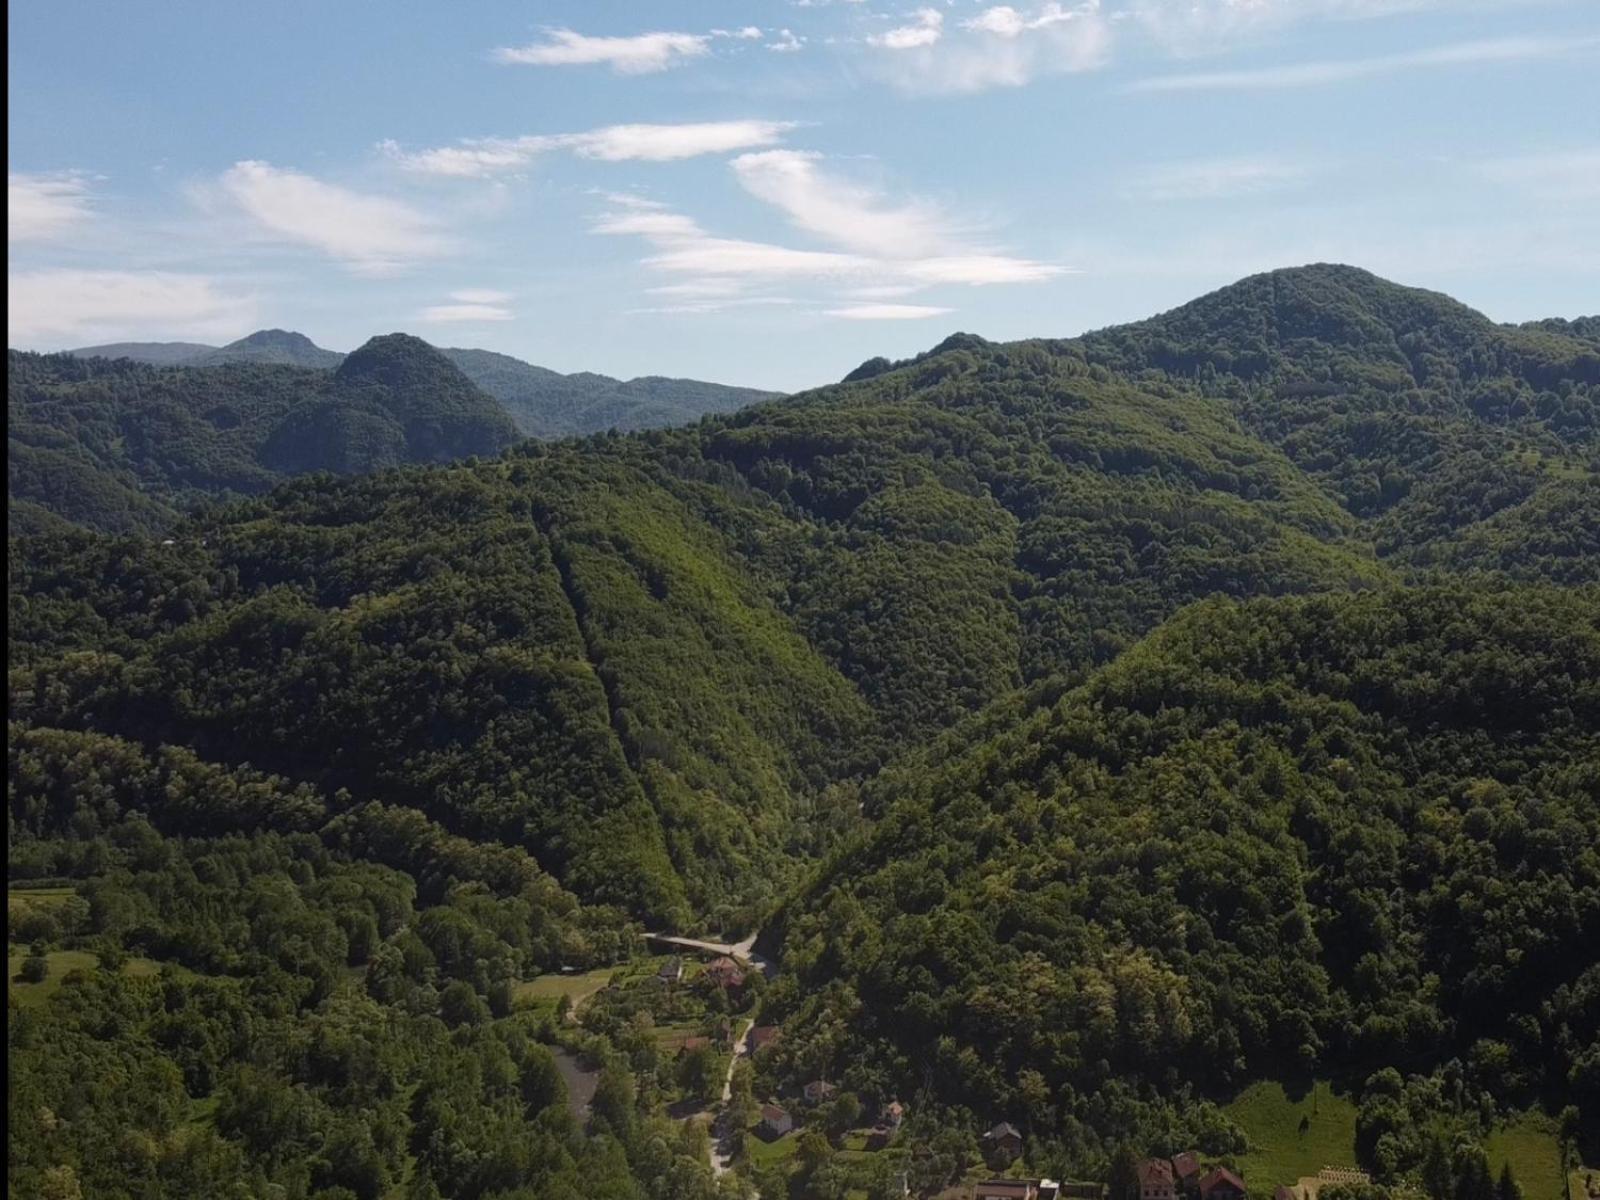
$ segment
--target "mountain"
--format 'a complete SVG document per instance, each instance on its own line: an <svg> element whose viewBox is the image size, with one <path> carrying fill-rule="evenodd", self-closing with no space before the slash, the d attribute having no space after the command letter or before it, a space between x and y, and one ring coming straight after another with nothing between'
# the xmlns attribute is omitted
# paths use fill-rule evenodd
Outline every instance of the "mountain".
<svg viewBox="0 0 1600 1200"><path fill-rule="evenodd" d="M650 376L623 381L589 372L565 375L504 355L473 349L446 349L442 352L458 365L476 384L505 405L525 435L548 439L582 435L614 429L622 431L667 427L690 422L708 414L731 412L756 402L776 398L776 393L689 380Z"/></svg>
<svg viewBox="0 0 1600 1200"><path fill-rule="evenodd" d="M201 352L181 365L210 366L232 363L270 363L315 368L335 368L344 360L345 354L317 347L306 335L279 329L258 331L217 349ZM77 351L80 356L87 352Z"/></svg>
<svg viewBox="0 0 1600 1200"><path fill-rule="evenodd" d="M157 366L168 366L184 364L201 355L215 352L219 349L206 344L185 342L125 342L86 347L66 352L76 357L85 358L126 359Z"/></svg>
<svg viewBox="0 0 1600 1200"><path fill-rule="evenodd" d="M503 354L477 349L447 348L442 351L475 385L502 403L523 435L551 439L603 432L659 428L692 422L705 415L730 412L750 404L778 397L776 393L691 380L648 376L625 381L589 372L564 375ZM302 334L281 330L261 330L220 348L192 343L117 343L69 351L74 357L125 358L152 365L208 367L236 363L263 363L332 369L339 366L345 355L318 347Z"/></svg>
<svg viewBox="0 0 1600 1200"><path fill-rule="evenodd" d="M1600 1096L1589 1062L1597 1032L1594 944L1600 937L1600 593L1525 586L1511 591L1434 588L1195 605L1066 694L928 749L866 789L876 824L808 879L766 935L793 982L762 1019L784 1019L784 1038L767 1069L791 1079L834 1062L840 1085L947 1105L952 1124L974 1129L1000 1118L1103 1164L1120 1141L1204 1145L1210 1155L1242 1151L1242 1136L1218 1110L1168 1104L1175 1092L1220 1102L1256 1078L1344 1077L1364 1090L1361 1123L1397 1131L1366 1160L1392 1179L1423 1167L1430 1128L1394 1111L1393 1099L1427 1105L1428 1085L1413 1075L1414 1097L1383 1069L1452 1062L1464 1086L1518 1105L1570 1080L1586 1111ZM1484 1137L1482 1116L1435 1097L1426 1115L1434 1137Z"/></svg>
<svg viewBox="0 0 1600 1200"><path fill-rule="evenodd" d="M28 1182L70 1159L97 1195L135 1171L147 1192L454 1195L654 1193L595 1183L643 1163L700 1200L713 1194L665 1109L723 1078L715 1059L665 1040L757 1015L783 1036L733 1079L750 1104L825 1078L872 1110L898 1096L911 1112L888 1151L837 1154L815 1133L785 1162L750 1165L762 1195L889 1194L901 1171L926 1196L956 1185L980 1163L978 1133L1003 1119L1022 1131L1031 1174L1119 1180L1135 1158L1194 1146L1214 1162L1356 1161L1388 1187L1456 1197L1511 1114L1572 1106L1575 1130L1599 1104L1600 609L1594 359L1584 320L1515 328L1347 267L1310 267L1253 278L1151 321L1072 338L1000 343L961 333L909 361L871 360L838 384L651 433L504 444L512 422L442 354L403 334L373 340L332 371L248 363L198 369L12 355L13 533L9 547L11 877L50 884L60 909L13 919L33 973L91 948L106 967L68 978L13 1036L16 1126L12 1176ZM693 979L667 990L629 966L569 1022L542 995L640 954L639 928L753 934L778 969L734 1000ZM1263 1133L1236 1104L1248 1082L1313 1097L1302 1132ZM603 1065L582 1139L544 1042ZM814 1129L859 1118L842 1104L797 1110ZM79 522L121 497L120 521ZM139 1096L93 1083L135 1074Z"/></svg>
<svg viewBox="0 0 1600 1200"><path fill-rule="evenodd" d="M418 339L397 335L372 340L334 372L264 363L232 363L210 368L155 368L126 361L10 353L8 357L8 480L13 532L70 522L110 531L163 531L176 524L182 511L207 498L262 493L286 476L317 470L343 472L496 453L519 438L508 416L443 357Z"/></svg>
<svg viewBox="0 0 1600 1200"><path fill-rule="evenodd" d="M260 363L331 369L338 366L345 356L341 353L320 348L303 334L279 329L257 331L221 347L185 342L127 342L85 347L67 352L76 358L124 358L154 366L216 366L234 363Z"/></svg>

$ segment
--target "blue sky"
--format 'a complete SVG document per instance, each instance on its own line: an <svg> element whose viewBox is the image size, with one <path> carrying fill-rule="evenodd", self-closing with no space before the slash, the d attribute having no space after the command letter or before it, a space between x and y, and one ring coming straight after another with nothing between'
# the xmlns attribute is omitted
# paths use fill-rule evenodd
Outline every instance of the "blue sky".
<svg viewBox="0 0 1600 1200"><path fill-rule="evenodd" d="M1453 294L1501 321L1600 311L1600 0L983 0L424 4L347 0L261 4L23 0L9 6L9 336L12 346L54 349L125 338L224 341L266 325L298 329L336 350L398 328L440 344L498 349L556 369L682 375L791 390L836 378L868 356L913 354L959 328L997 339L1065 335L1154 313L1259 269L1332 259Z"/></svg>

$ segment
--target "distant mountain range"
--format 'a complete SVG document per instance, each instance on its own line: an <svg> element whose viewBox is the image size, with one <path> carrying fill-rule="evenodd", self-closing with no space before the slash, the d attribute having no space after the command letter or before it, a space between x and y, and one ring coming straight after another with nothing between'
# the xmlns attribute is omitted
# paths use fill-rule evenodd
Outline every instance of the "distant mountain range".
<svg viewBox="0 0 1600 1200"><path fill-rule="evenodd" d="M684 424L710 413L727 413L779 394L771 392L684 379L647 376L625 381L587 371L566 375L506 355L480 349L440 348L472 382L503 405L523 435L547 439L585 435L612 429L628 431ZM221 347L185 342L126 342L85 347L68 352L79 358L127 359L155 366L211 367L236 363L257 363L325 369L337 368L346 356L317 346L302 333L274 329L259 331Z"/></svg>
<svg viewBox="0 0 1600 1200"><path fill-rule="evenodd" d="M396 334L373 338L330 370L287 365L272 355L326 353L297 335L257 335L227 349L245 356L208 369L156 367L130 359L8 353L8 463L9 527L13 533L69 523L111 532L157 532L171 527L182 511L209 497L258 494L291 476L319 471L353 474L413 463L434 463L500 452L522 437L504 407L473 384L449 359L418 338Z"/></svg>

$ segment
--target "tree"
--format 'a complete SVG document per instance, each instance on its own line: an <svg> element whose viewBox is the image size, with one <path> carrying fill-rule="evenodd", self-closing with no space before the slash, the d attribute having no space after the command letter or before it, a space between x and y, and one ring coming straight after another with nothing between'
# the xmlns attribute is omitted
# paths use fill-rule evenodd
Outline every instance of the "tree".
<svg viewBox="0 0 1600 1200"><path fill-rule="evenodd" d="M1508 1160L1503 1166L1500 1174L1496 1191L1496 1200L1522 1200L1522 1190L1515 1180L1510 1162Z"/></svg>
<svg viewBox="0 0 1600 1200"><path fill-rule="evenodd" d="M1137 1168L1139 1160L1138 1155L1132 1146L1124 1142L1117 1145L1111 1156L1107 1176L1111 1200L1129 1200L1138 1192L1138 1181Z"/></svg>
<svg viewBox="0 0 1600 1200"><path fill-rule="evenodd" d="M29 983L41 983L49 976L49 965L48 958L43 954L35 951L24 960L20 972L22 980Z"/></svg>

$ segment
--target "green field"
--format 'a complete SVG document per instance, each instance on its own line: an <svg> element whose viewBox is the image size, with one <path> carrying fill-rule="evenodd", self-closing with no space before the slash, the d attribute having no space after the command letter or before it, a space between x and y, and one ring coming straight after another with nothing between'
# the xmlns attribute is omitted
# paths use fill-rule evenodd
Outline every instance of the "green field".
<svg viewBox="0 0 1600 1200"><path fill-rule="evenodd" d="M1356 1106L1349 1097L1334 1094L1327 1083L1317 1083L1315 1093L1291 1100L1279 1082L1259 1082L1250 1086L1226 1106L1225 1112L1245 1131L1251 1150L1238 1161L1251 1195L1271 1196L1276 1184L1293 1183L1300 1177L1315 1174L1324 1166L1356 1166L1355 1141ZM1301 1132L1302 1119L1309 1121L1305 1132Z"/></svg>
<svg viewBox="0 0 1600 1200"><path fill-rule="evenodd" d="M1487 1140L1486 1147L1491 1168L1497 1178L1503 1164L1509 1160L1513 1173L1523 1189L1524 1200L1561 1200L1563 1189L1559 1144L1554 1122L1541 1114L1530 1113L1494 1131Z"/></svg>
<svg viewBox="0 0 1600 1200"><path fill-rule="evenodd" d="M774 1141L770 1142L764 1140L752 1130L746 1134L744 1144L751 1163L755 1165L767 1166L786 1163L793 1158L798 1148L799 1130L793 1131Z"/></svg>
<svg viewBox="0 0 1600 1200"><path fill-rule="evenodd" d="M8 912L12 913L25 911L31 908L41 908L52 907L61 903L75 894L75 889L68 886L38 888L8 888Z"/></svg>
<svg viewBox="0 0 1600 1200"><path fill-rule="evenodd" d="M47 954L49 973L46 979L39 983L23 983L16 978L28 953L25 948L10 946L8 952L8 995L15 997L21 1006L35 1006L45 1003L60 987L65 975L75 969L96 970L97 959L94 954L86 951L64 950L52 951ZM129 958L124 967L125 973L136 977L154 975L160 971L162 965L146 958Z"/></svg>
<svg viewBox="0 0 1600 1200"><path fill-rule="evenodd" d="M607 967L583 973L546 975L518 984L514 992L514 1004L519 1007L547 1007L553 1011L563 995L569 997L575 1009L586 999L603 989L621 968Z"/></svg>

